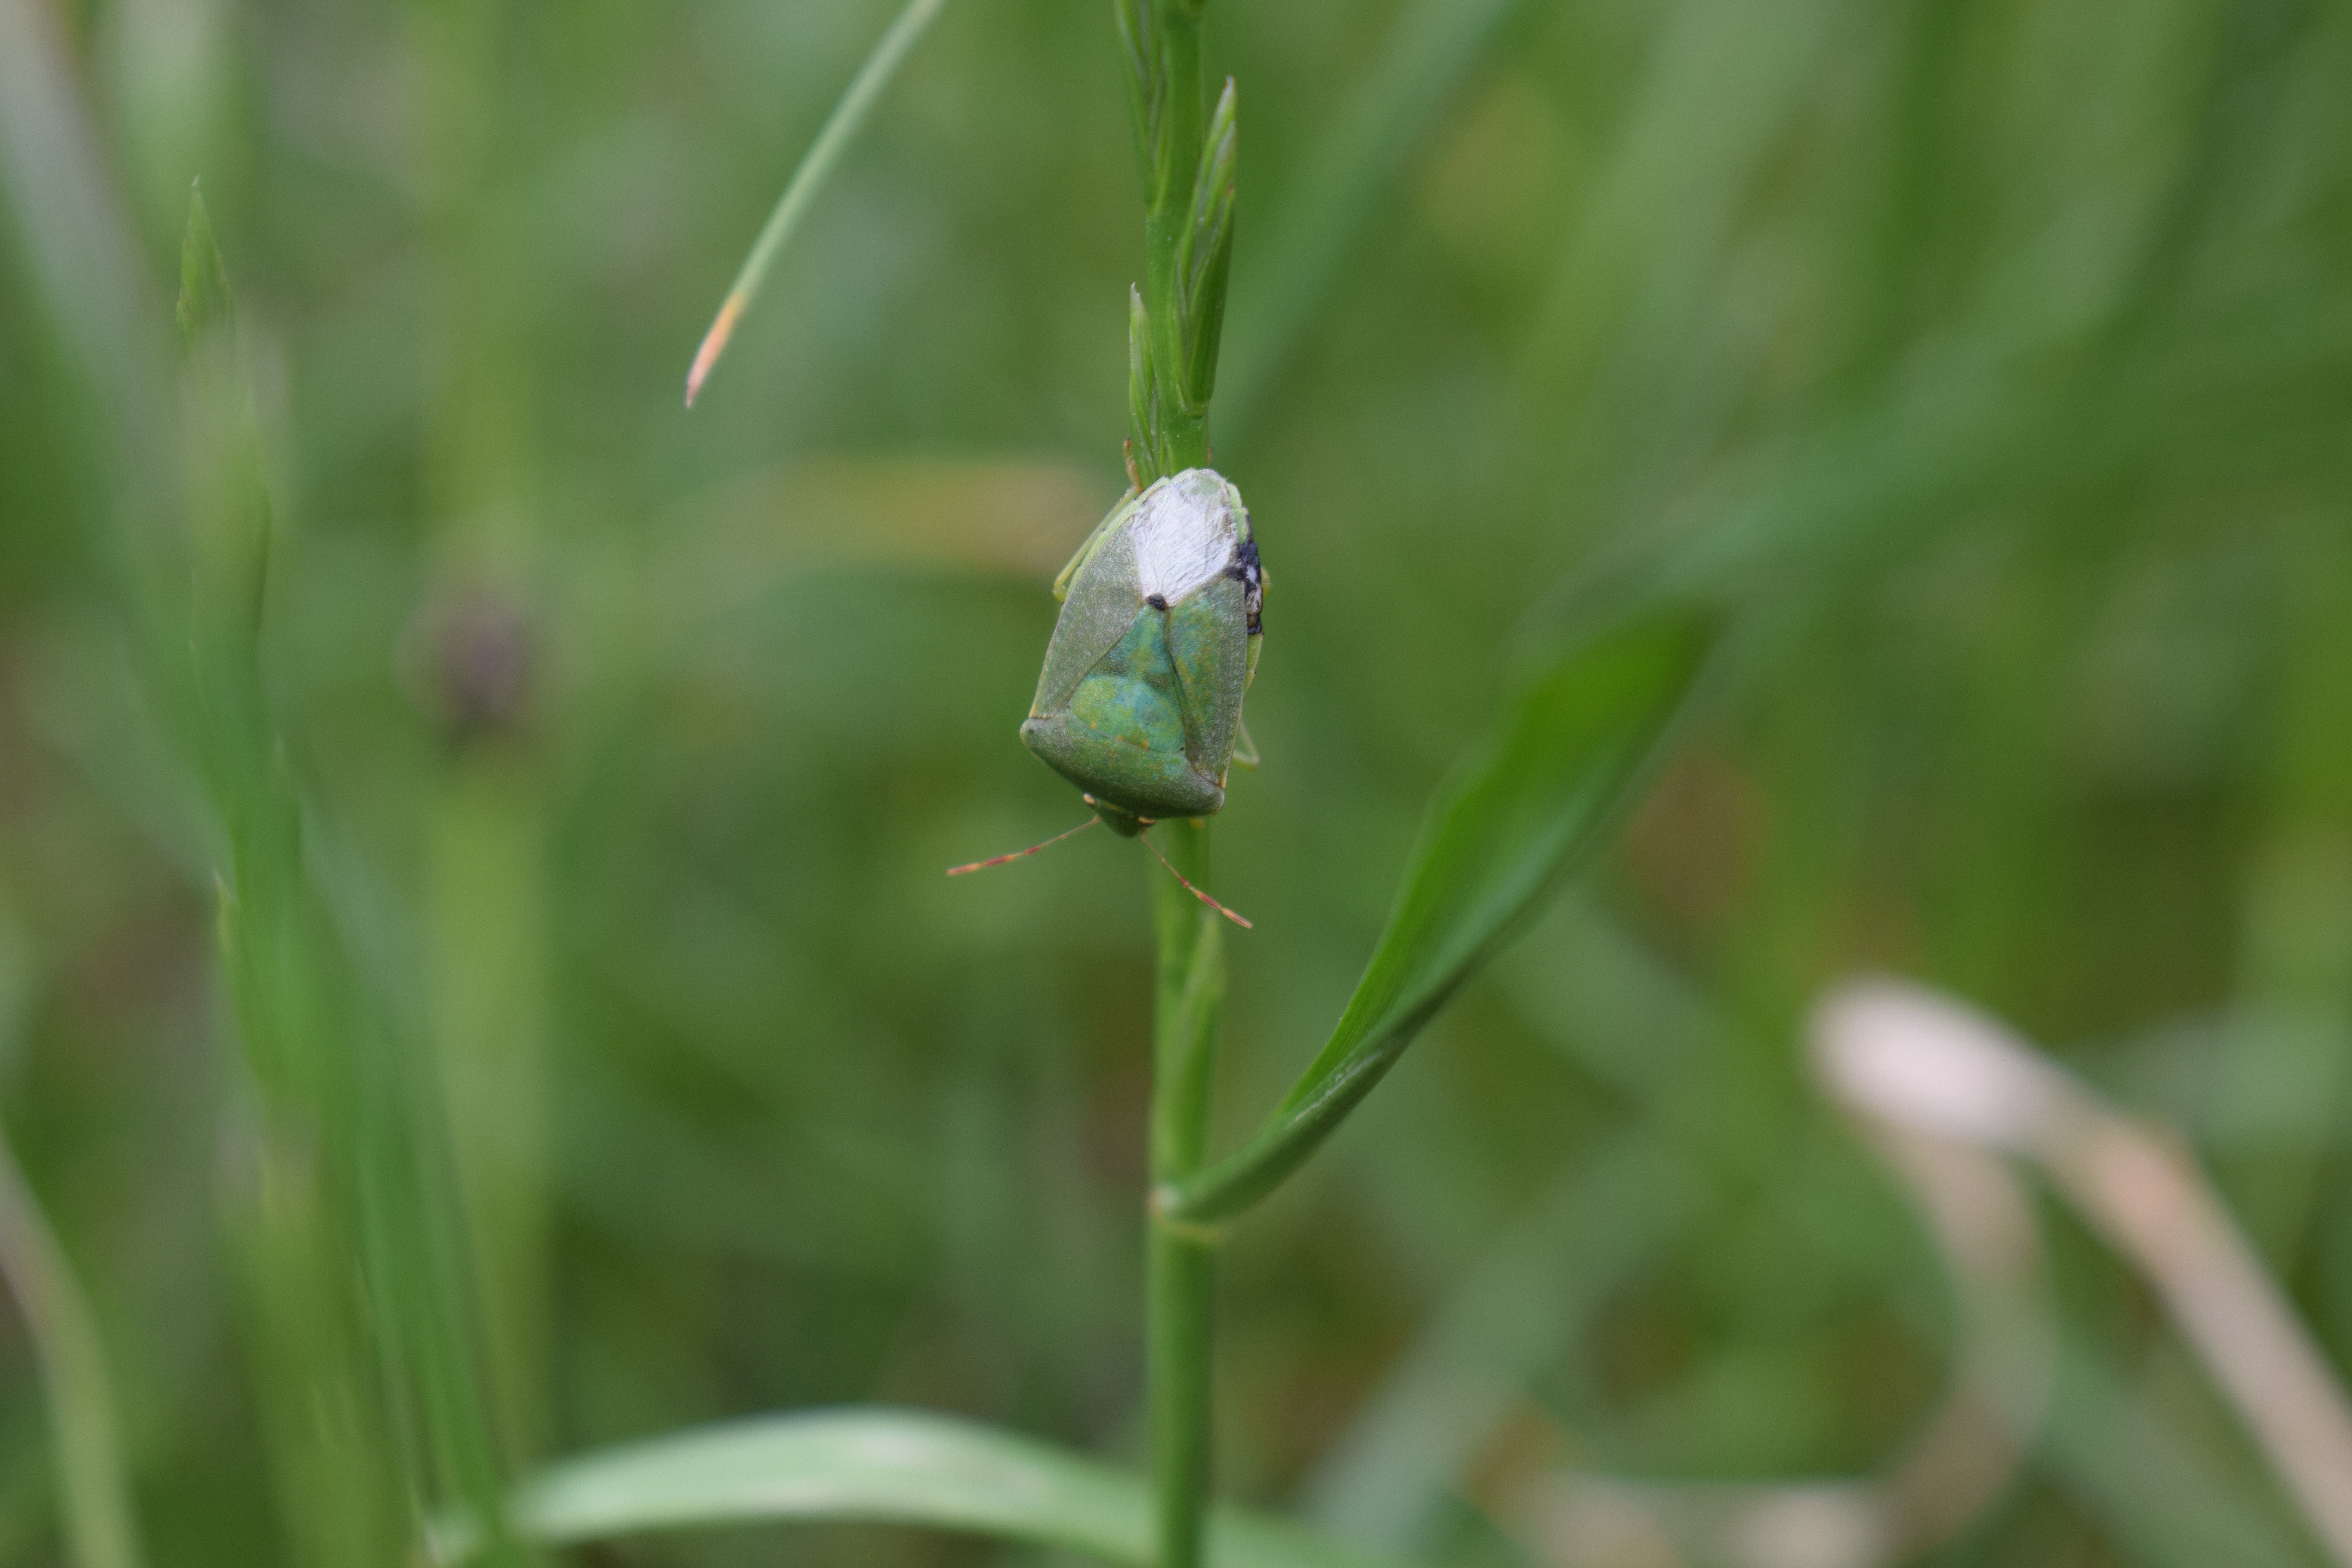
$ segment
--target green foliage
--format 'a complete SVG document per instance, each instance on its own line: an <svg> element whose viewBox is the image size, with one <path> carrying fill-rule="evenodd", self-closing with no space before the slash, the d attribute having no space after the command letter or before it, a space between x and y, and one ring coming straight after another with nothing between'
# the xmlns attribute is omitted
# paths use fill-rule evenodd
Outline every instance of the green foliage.
<svg viewBox="0 0 2352 1568"><path fill-rule="evenodd" d="M1142 1458L1143 1024L1160 961L1135 878L1189 921L1214 921L1156 865L1097 831L1006 871L940 885L939 867L1069 826L1071 793L1010 739L1054 616L1041 585L1138 469L1165 472L1213 385L1215 452L1268 535L1275 654L1249 699L1267 768L1234 778L1206 887L1257 921L1185 968L1176 995L1228 999L1189 1191L1310 1132L1326 1089L1390 1074L1220 1251L1216 1490L1425 1562L1532 1557L1561 1479L1866 1480L1907 1452L1950 1373L1957 1330L1944 1266L1874 1157L1823 1110L1792 1044L1809 999L1856 966L1922 975L2011 1017L2123 1102L2176 1123L2338 1364L2352 1352L2342 1068L2352 1036L2348 419L2347 19L2336 7L2221 0L1581 5L1441 0L1135 8L1128 30L1066 3L939 7L769 267L757 318L688 419L673 378L750 230L903 6L319 8L0 2L0 883L27 950L22 1044L0 1075L0 1112L105 1345L142 1535L190 1562L387 1561L415 1517L547 1460L751 1413L864 1401L942 1409L1130 1466ZM2314 1560L2297 1521L2128 1270L2061 1212L2042 1215L2059 1372L2013 1483L1934 1560L2004 1568ZM1550 656L1702 600L1729 626L1654 774L1540 763L1567 793L1470 829L1531 692L1587 679ZM629 1542L648 1565L1034 1563L1041 1549L878 1527L746 1528ZM29 1342L0 1326L0 1564L65 1555L56 1452ZM1250 92L1250 161L1214 380L1196 366L1201 153L1228 72ZM198 174L236 293L232 395L192 407L167 309ZM516 1265L497 1341L541 1394L535 1430L489 1438L485 1256ZM1599 824L1572 905L1497 951L1585 798ZM446 1073L519 1020L540 1053L524 1090ZM1193 47L1199 101L1122 96ZM1139 249L1129 142L1157 183Z"/></svg>
<svg viewBox="0 0 2352 1568"><path fill-rule="evenodd" d="M57 1489L68 1559L79 1568L138 1568L143 1558L119 1426L113 1379L100 1327L83 1286L24 1176L4 1123L0 1125L0 1279L17 1306L37 1359L56 1451ZM14 1058L25 988L20 940L5 910L0 910L0 1065Z"/></svg>
<svg viewBox="0 0 2352 1568"><path fill-rule="evenodd" d="M1139 465L1139 478L1160 478L1179 471L1172 456L1163 449L1163 432L1168 420L1162 405L1163 384L1158 372L1151 321L1139 287L1130 287L1129 320L1129 454ZM1148 477L1141 475L1140 468L1148 465L1152 473Z"/></svg>
<svg viewBox="0 0 2352 1568"><path fill-rule="evenodd" d="M1186 595L1136 581L1141 552L1112 516L1055 584L1065 602L1023 741L1086 788L1101 773L1114 809L1097 813L1121 836L1149 836L1148 817L1176 819L1148 849L1200 908L1186 908L1167 885L1153 885L1157 948L1148 1171L1154 1185L1192 1173L1205 1150L1223 972L1210 908L1246 925L1200 889L1209 862L1209 816L1221 808L1242 710L1262 647L1260 563L1239 491L1212 470L1205 430L1231 258L1235 96L1230 80L1205 132L1198 119L1202 89L1199 0L1113 0L1127 50L1144 205L1148 306L1130 286L1128 462L1139 529L1154 497L1161 508L1214 494L1206 513L1176 509L1172 520L1233 549L1218 579ZM1158 1568L1200 1568L1213 1482L1215 1256L1208 1238L1155 1217L1146 1239L1144 1354L1154 1510L1153 1561ZM1163 676L1110 652L1078 681L1066 715L1039 721L1073 636L1107 611L1112 633L1122 616L1134 617L1133 634L1159 649ZM1177 698L1183 766L1155 779L1123 754L1132 730L1155 744L1143 712L1160 704L1153 686ZM1231 575L1248 561L1246 583Z"/></svg>
<svg viewBox="0 0 2352 1568"><path fill-rule="evenodd" d="M1510 689L1493 731L1438 788L1384 932L1333 1034L1264 1129L1234 1155L1154 1191L1155 1211L1182 1223L1213 1224L1237 1215L1294 1173L1394 1066L1401 1054L1479 968L1603 842L1649 765L1660 734L1677 710L1710 639L1703 621L1685 611L1612 630L1587 646L1533 661Z"/></svg>
<svg viewBox="0 0 2352 1568"><path fill-rule="evenodd" d="M226 271L199 183L191 192L186 227L181 248L179 291L174 312L184 347L193 354L209 335L233 331L233 308Z"/></svg>
<svg viewBox="0 0 2352 1568"><path fill-rule="evenodd" d="M657 1531L778 1521L860 1521L919 1525L1066 1549L1108 1562L1145 1568L1150 1562L1148 1498L1139 1479L1114 1468L975 1424L916 1411L873 1408L756 1418L574 1458L540 1476L515 1499L515 1525L534 1541L559 1546ZM1260 1515L1225 1509L1213 1521L1210 1561L1220 1568L1373 1568L1381 1559ZM460 1562L468 1554L463 1528L444 1527L440 1560Z"/></svg>
<svg viewBox="0 0 2352 1568"><path fill-rule="evenodd" d="M1186 413L1204 413L1214 390L1234 238L1234 214L1235 199L1236 102L1235 83L1228 78L1205 130L1191 195L1191 221L1181 229L1175 262L1176 342L1181 350L1180 392Z"/></svg>
<svg viewBox="0 0 2352 1568"><path fill-rule="evenodd" d="M1236 123L1234 85L1230 79L1204 126L1201 58L1202 6L1194 0L1114 0L1114 10L1129 57L1130 98L1145 207L1146 281L1130 304L1130 414L1137 435L1133 455L1145 481L1210 464L1206 428L1209 401L1214 387L1233 243Z"/></svg>
<svg viewBox="0 0 2352 1568"><path fill-rule="evenodd" d="M192 433L187 487L194 560L190 653L195 709L184 716L202 757L226 849L218 875L217 939L257 1100L234 1226L247 1280L251 1333L271 1374L262 1392L289 1530L302 1554L352 1563L400 1562L409 1551L409 1497L431 1489L486 1502L499 1489L478 1385L467 1361L467 1304L451 1281L446 1194L432 1180L438 1148L412 1066L385 1037L392 1011L361 985L308 879L302 809L257 663L271 530L236 353L226 276L200 193L191 196L177 316L189 347Z"/></svg>

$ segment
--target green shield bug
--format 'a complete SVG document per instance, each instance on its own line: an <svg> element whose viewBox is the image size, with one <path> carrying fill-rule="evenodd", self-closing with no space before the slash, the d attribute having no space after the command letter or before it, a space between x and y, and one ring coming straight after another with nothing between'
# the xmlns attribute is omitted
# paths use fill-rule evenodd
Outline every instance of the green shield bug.
<svg viewBox="0 0 2352 1568"><path fill-rule="evenodd" d="M1242 733L1241 709L1261 650L1264 577L1246 509L1236 488L1212 469L1178 472L1127 497L1097 525L1054 584L1063 605L1021 739L1031 752L1078 788L1099 819L1123 837L1134 837L1158 819L1206 817L1224 805L1226 776Z"/></svg>
<svg viewBox="0 0 2352 1568"><path fill-rule="evenodd" d="M1239 490L1213 470L1195 468L1158 481L1113 510L1084 544L1055 585L1064 603L1021 739L1032 752L1079 788L1115 830L1129 836L1156 818L1205 816L1222 809L1243 703L1260 648L1263 571Z"/></svg>

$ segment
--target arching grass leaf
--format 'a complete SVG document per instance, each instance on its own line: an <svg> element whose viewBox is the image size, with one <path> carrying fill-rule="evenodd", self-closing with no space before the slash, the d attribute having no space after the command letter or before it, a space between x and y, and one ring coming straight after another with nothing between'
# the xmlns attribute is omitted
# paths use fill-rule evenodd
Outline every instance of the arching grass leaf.
<svg viewBox="0 0 2352 1568"><path fill-rule="evenodd" d="M1150 1500L1139 1478L1037 1441L952 1417L871 1406L768 1416L693 1430L564 1460L526 1482L516 1496L509 1520L518 1535L545 1545L565 1545L655 1531L768 1522L863 1521L927 1526L1050 1545L1144 1568L1150 1559ZM1232 1510L1219 1510L1211 1520L1210 1558L1213 1568L1376 1568L1381 1560L1297 1527ZM458 1523L437 1531L435 1557L446 1565L467 1561L479 1537Z"/></svg>
<svg viewBox="0 0 2352 1568"><path fill-rule="evenodd" d="M1264 1128L1239 1151L1180 1184L1164 1184L1155 1194L1155 1206L1165 1218L1211 1224L1241 1214L1295 1172L1389 1070L1419 1032L1576 867L1604 841L1696 674L1712 638L1706 618L1679 608L1637 620L1529 665L1509 693L1494 728L1437 790L1385 932L1333 1036Z"/></svg>

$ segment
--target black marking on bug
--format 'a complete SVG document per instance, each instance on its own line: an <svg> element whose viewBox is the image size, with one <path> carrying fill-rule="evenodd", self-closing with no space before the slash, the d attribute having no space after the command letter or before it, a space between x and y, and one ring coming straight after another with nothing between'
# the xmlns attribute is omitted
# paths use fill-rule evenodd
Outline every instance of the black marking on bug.
<svg viewBox="0 0 2352 1568"><path fill-rule="evenodd" d="M1254 539L1244 539L1239 543L1223 574L1241 582L1244 585L1247 631L1252 637L1262 634L1261 616L1263 594L1262 572L1258 551Z"/></svg>
<svg viewBox="0 0 2352 1568"><path fill-rule="evenodd" d="M1154 610L1164 612L1170 607L1164 596L1155 593L1146 596L1145 604Z"/></svg>

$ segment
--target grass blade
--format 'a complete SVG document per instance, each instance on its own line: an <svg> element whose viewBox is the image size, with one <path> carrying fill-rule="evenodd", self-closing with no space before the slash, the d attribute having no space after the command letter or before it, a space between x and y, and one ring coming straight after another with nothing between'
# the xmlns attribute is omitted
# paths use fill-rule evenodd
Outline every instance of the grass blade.
<svg viewBox="0 0 2352 1568"><path fill-rule="evenodd" d="M5 1137L0 1131L0 1272L24 1315L50 1405L61 1499L71 1560L82 1568L137 1568L141 1557L104 1352L91 1309Z"/></svg>
<svg viewBox="0 0 2352 1568"><path fill-rule="evenodd" d="M2199 1568L2221 1562L2251 1568L2315 1568L2324 1560L2277 1517L2257 1482L2212 1460L2168 1403L2134 1381L2104 1337L2069 1325L2063 1341L2049 1428L2041 1438L2039 1464L2064 1489L2071 1500L2108 1531L2120 1557L2150 1568Z"/></svg>
<svg viewBox="0 0 2352 1568"><path fill-rule="evenodd" d="M755 297L770 267L863 122L878 95L947 0L909 0L878 41L794 171L736 277L711 325L698 348L686 380L685 403L689 408Z"/></svg>
<svg viewBox="0 0 2352 1568"><path fill-rule="evenodd" d="M0 1125L0 1280L16 1299L35 1352L50 1411L59 1490L70 1561L80 1568L138 1568L142 1557L103 1342L89 1301ZM0 1057L5 1057L22 1001L20 949L0 906Z"/></svg>
<svg viewBox="0 0 2352 1568"><path fill-rule="evenodd" d="M886 1522L948 1529L1055 1546L1142 1568L1152 1559L1150 1494L1139 1478L1036 1441L960 1420L877 1406L770 1416L698 1429L576 1458L541 1471L520 1489L511 1511L512 1526L525 1538L546 1545L565 1545L652 1531L783 1521ZM1219 1568L1369 1568L1381 1561L1298 1528L1235 1510L1219 1510L1212 1517L1209 1560ZM473 1531L460 1523L439 1531L436 1554L445 1565L467 1561L475 1547Z"/></svg>
<svg viewBox="0 0 2352 1568"><path fill-rule="evenodd" d="M1421 1030L1574 868L1601 843L1698 670L1712 639L1708 625L1689 612L1671 612L1626 625L1571 652L1539 663L1522 679L1495 731L1438 791L1390 922L1331 1039L1265 1126L1241 1150L1188 1179L1158 1186L1153 1204L1161 1216L1193 1223L1221 1222L1250 1207L1298 1168L1376 1084Z"/></svg>
<svg viewBox="0 0 2352 1568"><path fill-rule="evenodd" d="M428 1085L350 940L347 910L320 896L314 824L268 690L259 647L271 539L270 508L238 360L229 286L201 194L194 193L184 232L178 317L186 347L190 458L185 479L194 724L227 848L219 883L218 939L257 1097L252 1160L257 1179L239 1219L270 1345L303 1344L299 1365L275 1364L268 1406L280 1446L281 1484L313 1554L348 1562L398 1560L412 1527L410 1498L422 1488L446 1489L488 1508L501 1481L471 1351L470 1297L455 1243L454 1202L440 1178L441 1141ZM333 1387L362 1418L339 1425L320 1415L320 1387ZM268 1202L282 1187L316 1183L316 1205ZM343 1285L355 1274L367 1294L362 1304Z"/></svg>

